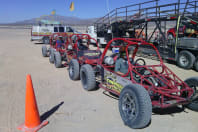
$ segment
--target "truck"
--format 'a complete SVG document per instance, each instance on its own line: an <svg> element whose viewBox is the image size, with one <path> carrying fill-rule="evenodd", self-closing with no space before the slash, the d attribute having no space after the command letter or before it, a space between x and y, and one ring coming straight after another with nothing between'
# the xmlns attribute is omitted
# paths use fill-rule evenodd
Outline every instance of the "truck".
<svg viewBox="0 0 198 132"><path fill-rule="evenodd" d="M61 24L56 25L52 24L40 24L38 25L33 25L31 31L31 41L39 41L45 44L49 44L50 42L50 36L54 33L63 32L67 32L68 34L72 34L76 32L76 31L69 26L59 25Z"/></svg>
<svg viewBox="0 0 198 132"><path fill-rule="evenodd" d="M103 17L98 19L94 24L95 29L97 36L97 40L100 41L98 38L102 37L104 39L103 42L107 42L114 38L120 37L121 38L137 38L145 40L147 42L154 44L158 49L162 58L165 60L169 60L174 62L180 67L186 69L190 69L194 68L198 72L198 40L197 36L198 26L198 11L197 13L198 5L198 0L186 0L181 2L180 0L171 2L159 0L152 0L145 2L139 3L117 8L111 11ZM147 51L144 52L148 54L148 56L152 54Z"/></svg>

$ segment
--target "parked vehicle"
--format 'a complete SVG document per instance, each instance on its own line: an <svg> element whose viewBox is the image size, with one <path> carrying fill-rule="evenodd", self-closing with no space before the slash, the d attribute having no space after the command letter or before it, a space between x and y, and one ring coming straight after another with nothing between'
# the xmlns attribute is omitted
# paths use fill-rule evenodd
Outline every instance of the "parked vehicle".
<svg viewBox="0 0 198 132"><path fill-rule="evenodd" d="M48 44L50 43L50 36L54 33L61 33L65 32L69 34L72 34L76 32L75 30L68 26L56 25L46 24L44 25L36 25L32 26L31 33L31 41L39 41L43 43Z"/></svg>
<svg viewBox="0 0 198 132"><path fill-rule="evenodd" d="M167 37L169 45L169 46L176 47L176 55L175 59L178 65L179 66L185 69L191 69L194 65L195 70L198 71L197 60L196 60L198 57L198 37L197 39L198 31L198 23L189 18L187 20L186 18L180 21L178 19L179 25L178 23L179 28L177 30L177 27L171 28L167 31ZM176 40L177 38L177 42L176 44ZM195 17L194 18L195 20Z"/></svg>
<svg viewBox="0 0 198 132"><path fill-rule="evenodd" d="M49 59L50 63L54 63L56 68L58 68L62 67L62 61L67 61L66 58L66 52L65 54L66 49L66 45L69 43L70 43L69 35L66 33L53 33L50 37L50 44L49 48L45 45L42 46L42 55L45 57L49 56ZM65 65L64 63L63 65Z"/></svg>
<svg viewBox="0 0 198 132"><path fill-rule="evenodd" d="M100 50L97 41L93 38L86 34L73 34L70 36L71 42L72 43L68 43L67 47L66 45L67 51L66 49L67 62L69 65L69 75L70 79L75 80L79 79L80 77L80 69L82 65L88 65L88 64L94 67L95 66L96 66L98 61L100 57L102 52ZM91 41L95 41L96 45L96 47L93 45L91 45ZM88 68L87 70L89 70Z"/></svg>
<svg viewBox="0 0 198 132"><path fill-rule="evenodd" d="M183 105L188 107L193 110L198 111L198 93L197 95L198 87L198 77L190 78L185 81L183 81L172 71L164 64L156 47L152 44L144 41L140 39L134 39L114 38L108 43L97 64L96 68L93 68L90 64L82 65L80 72L81 80L84 90L93 90L97 88L92 86L98 82L100 87L113 94L119 96L119 105L118 105L121 117L125 125L126 125L132 128L142 128L147 126L151 119L152 111L153 108L164 108L171 107L177 105ZM115 70L117 65L120 69L120 66L117 61L120 59L121 55L117 48L123 47L125 47L124 48L126 55L122 57L122 63L127 65L126 73L121 74ZM153 53L154 60L144 58L139 56L145 49ZM112 48L112 53L108 52Z"/></svg>

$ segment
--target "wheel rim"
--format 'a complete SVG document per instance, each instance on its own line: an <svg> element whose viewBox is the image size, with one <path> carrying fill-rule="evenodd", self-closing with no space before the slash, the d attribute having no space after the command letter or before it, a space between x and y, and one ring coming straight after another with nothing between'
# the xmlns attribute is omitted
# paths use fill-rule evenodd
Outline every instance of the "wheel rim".
<svg viewBox="0 0 198 132"><path fill-rule="evenodd" d="M182 55L180 58L180 62L183 66L187 66L189 63L189 62L186 56Z"/></svg>
<svg viewBox="0 0 198 132"><path fill-rule="evenodd" d="M74 69L72 64L70 64L69 69L69 74L72 78L73 77Z"/></svg>
<svg viewBox="0 0 198 132"><path fill-rule="evenodd" d="M125 93L124 97L123 95L122 104L122 110L124 114L127 119L133 119L136 115L137 114L136 109L135 101L133 97L128 93Z"/></svg>

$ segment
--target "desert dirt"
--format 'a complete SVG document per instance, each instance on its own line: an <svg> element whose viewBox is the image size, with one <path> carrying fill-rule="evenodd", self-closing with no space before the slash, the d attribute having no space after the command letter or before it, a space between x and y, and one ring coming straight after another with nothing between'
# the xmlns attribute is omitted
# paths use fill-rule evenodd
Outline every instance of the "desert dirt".
<svg viewBox="0 0 198 132"><path fill-rule="evenodd" d="M129 132L133 131L146 132L157 132L161 131L166 132L197 132L198 128L198 113L192 111L187 109L183 110L177 107L163 110L153 113L151 122L149 126L145 128L136 130L130 128L124 125L121 119L118 108L118 100L110 97L106 95L103 89L89 92L85 91L82 86L80 81L73 81L69 79L68 72L66 67L57 69L54 65L49 63L49 59L42 57L41 50L42 44L33 42L30 41L30 29L1 29L0 30L0 132L18 132L17 127L24 123L25 114L25 101L26 79L26 74L31 74L38 107L42 119L48 120L49 124L41 129L40 132ZM183 80L189 77L198 76L198 73L193 70L184 70L172 64L168 64L166 65L179 76Z"/></svg>

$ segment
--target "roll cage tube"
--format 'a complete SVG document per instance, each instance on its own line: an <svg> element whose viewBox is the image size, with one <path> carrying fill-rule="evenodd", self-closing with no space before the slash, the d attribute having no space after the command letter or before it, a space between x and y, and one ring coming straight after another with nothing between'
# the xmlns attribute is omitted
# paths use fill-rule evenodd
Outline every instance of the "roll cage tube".
<svg viewBox="0 0 198 132"><path fill-rule="evenodd" d="M131 64L128 51L129 46L135 45L135 48L133 53L132 58L134 61L137 52L140 45L148 45L152 47L153 47L154 51L155 50L160 61L160 65L163 65L163 62L157 49L154 45L139 39L131 38L132 39L117 38L113 39L107 44L107 45L103 53L99 62L100 65L104 65L102 63L104 59L104 57L106 54L107 50L108 50L110 45L111 45L113 41L120 40L121 40L126 43L127 43L126 46L125 53L126 51L127 60L129 65L128 72L124 75L121 76L124 77L128 76L129 72L131 77L132 78L133 78L132 73L133 70L132 69L136 67L137 67L137 66L135 66L132 64ZM113 46L116 47L121 47L119 46ZM140 67L142 66L138 66L138 67Z"/></svg>
<svg viewBox="0 0 198 132"><path fill-rule="evenodd" d="M158 50L157 49L153 44L146 42L144 40L133 38L128 39L122 38L115 38L113 39L107 43L106 47L103 52L103 53L99 62L99 64L103 64L102 63L104 59L104 55L105 57L106 53L108 50L113 41L122 40L124 42L129 43L125 46L127 46L126 50L128 60L129 59L128 56L128 50L127 50L129 46L134 45L136 45L136 49L133 49L137 51L139 47L139 45L143 45L142 44L151 46L152 47L153 47L156 52L158 57L160 61L160 64L163 64L163 62ZM132 58L134 58L136 54L135 51Z"/></svg>
<svg viewBox="0 0 198 132"><path fill-rule="evenodd" d="M76 42L73 43L72 37L75 36L77 37L77 39L83 36L84 35L89 35L87 34L71 34L68 39L69 39L70 43L74 48L75 46L75 44Z"/></svg>
<svg viewBox="0 0 198 132"><path fill-rule="evenodd" d="M90 37L90 35L85 34L84 36L80 37L79 36L75 43L76 46L78 42L78 41L82 39L93 40L94 40L97 46L97 50L100 50L98 43L96 40L96 39ZM77 45L77 50L79 50L78 46ZM89 45L90 41L87 45L88 45L89 48ZM88 38L84 38L87 37L88 36Z"/></svg>
<svg viewBox="0 0 198 132"><path fill-rule="evenodd" d="M155 50L160 61L160 64L163 64L163 62L159 52L157 48L152 44L145 41L141 39L131 38L126 39L133 42L137 42L137 44L138 46L136 47L138 51L139 46L140 45L149 45L150 46ZM135 58L135 54L136 54L135 52L134 56ZM132 44L131 43L131 45L132 45ZM136 50L136 52L137 52L137 51Z"/></svg>
<svg viewBox="0 0 198 132"><path fill-rule="evenodd" d="M65 49L66 47L69 42L69 35L66 33L56 33L58 36L57 35L55 39L56 41L58 37L59 36L66 37L67 37L64 41L64 45ZM55 48L57 48L57 44L56 42Z"/></svg>

